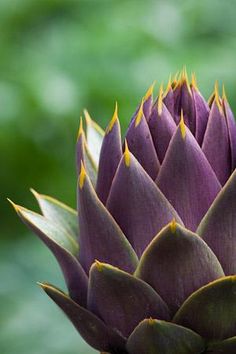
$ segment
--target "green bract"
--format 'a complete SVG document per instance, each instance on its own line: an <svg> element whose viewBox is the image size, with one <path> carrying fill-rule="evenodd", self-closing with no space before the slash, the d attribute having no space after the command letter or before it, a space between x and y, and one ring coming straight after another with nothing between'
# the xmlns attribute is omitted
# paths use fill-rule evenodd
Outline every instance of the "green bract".
<svg viewBox="0 0 236 354"><path fill-rule="evenodd" d="M153 101L153 85L147 92L138 106L131 120L122 143L117 104L112 118L105 132L95 123L85 110L86 128L85 133L81 122L76 147L78 179L78 206L77 211L50 197L33 192L41 208L42 216L13 203L20 218L50 249L60 264L68 289L68 294L47 283L40 284L43 289L66 314L84 339L96 350L113 354L165 354L236 353L236 270L236 148L236 124L225 93L220 97L217 84L208 104L199 92L194 75L190 85L185 69L177 79L170 80L165 91L160 87L157 99Z"/></svg>

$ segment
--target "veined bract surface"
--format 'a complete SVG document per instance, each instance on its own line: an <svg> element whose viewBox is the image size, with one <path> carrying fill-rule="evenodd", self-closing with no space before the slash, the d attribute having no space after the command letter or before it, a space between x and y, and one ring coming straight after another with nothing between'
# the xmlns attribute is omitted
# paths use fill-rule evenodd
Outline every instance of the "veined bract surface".
<svg viewBox="0 0 236 354"><path fill-rule="evenodd" d="M166 89L160 86L157 99L153 100L153 85L147 92L136 109L122 143L117 106L105 132L84 112L86 120L86 133L81 120L76 147L78 179L78 209L74 210L52 198L33 191L42 211L41 215L13 203L18 214L23 221L49 248L56 258L62 270L68 290L68 294L47 283L40 284L49 297L64 311L81 335L91 346L99 351L114 354L167 354L236 353L236 267L236 147L236 127L233 115L224 91L220 98L217 83L213 94L207 103L198 89L194 74L190 84L185 69L177 79L170 79Z"/></svg>

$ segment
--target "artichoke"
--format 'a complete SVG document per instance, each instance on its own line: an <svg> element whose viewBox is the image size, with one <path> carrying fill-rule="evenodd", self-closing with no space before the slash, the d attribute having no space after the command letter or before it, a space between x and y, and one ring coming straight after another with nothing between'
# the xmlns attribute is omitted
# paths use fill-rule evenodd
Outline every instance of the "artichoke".
<svg viewBox="0 0 236 354"><path fill-rule="evenodd" d="M20 218L49 248L56 258L63 272L69 295L49 283L39 283L44 291L65 313L88 344L99 351L114 354L169 354L236 353L236 257L236 137L236 124L224 90L221 98L217 84L208 102L202 97L193 74L190 84L185 70L176 78L170 79L166 88L161 85L157 99L153 101L153 84L149 89L138 106L130 122L122 145L117 105L113 116L105 132L94 122L85 110L86 134L81 120L76 147L78 178L78 212L53 198L33 191L42 212L42 216L19 205L13 204Z"/></svg>

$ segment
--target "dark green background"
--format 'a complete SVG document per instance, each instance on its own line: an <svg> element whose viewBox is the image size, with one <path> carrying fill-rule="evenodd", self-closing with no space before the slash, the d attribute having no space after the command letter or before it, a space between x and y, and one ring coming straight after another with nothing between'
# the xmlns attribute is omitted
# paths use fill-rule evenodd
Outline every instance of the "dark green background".
<svg viewBox="0 0 236 354"><path fill-rule="evenodd" d="M115 99L119 104L119 115L124 129L139 100L153 80L166 83L168 76L186 65L188 70L196 72L200 89L208 98L216 79L225 84L230 102L236 110L236 4L234 0L139 1L59 0L0 0L0 182L1 188L0 211L1 234L0 253L0 354L59 354L92 353L80 338L66 319L36 286L36 280L48 280L63 287L62 279L55 261L45 247L22 226L6 201L6 196L28 207L36 207L28 188L33 187L40 192L52 194L74 207L75 201L76 178L74 164L74 147L79 119L83 107L87 107L93 116L104 128L112 115Z"/></svg>

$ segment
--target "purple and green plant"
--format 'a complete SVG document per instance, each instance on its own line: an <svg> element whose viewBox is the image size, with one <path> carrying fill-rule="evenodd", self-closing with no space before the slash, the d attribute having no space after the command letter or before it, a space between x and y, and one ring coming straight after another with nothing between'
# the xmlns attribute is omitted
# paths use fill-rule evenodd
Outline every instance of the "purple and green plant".
<svg viewBox="0 0 236 354"><path fill-rule="evenodd" d="M86 133L81 120L76 147L76 157L78 176L78 209L74 210L53 198L33 191L42 211L41 215L13 203L18 214L25 224L42 240L55 256L62 270L68 290L68 295L49 283L39 283L44 291L65 313L88 344L99 351L114 354L165 354L236 353L236 170L236 124L224 90L221 98L217 83L208 103L198 89L194 74L190 84L185 69L179 76L169 81L165 90L160 86L158 97L153 100L153 84L149 89L139 104L131 120L122 143L117 104L112 118L105 132L92 120L85 110Z"/></svg>

